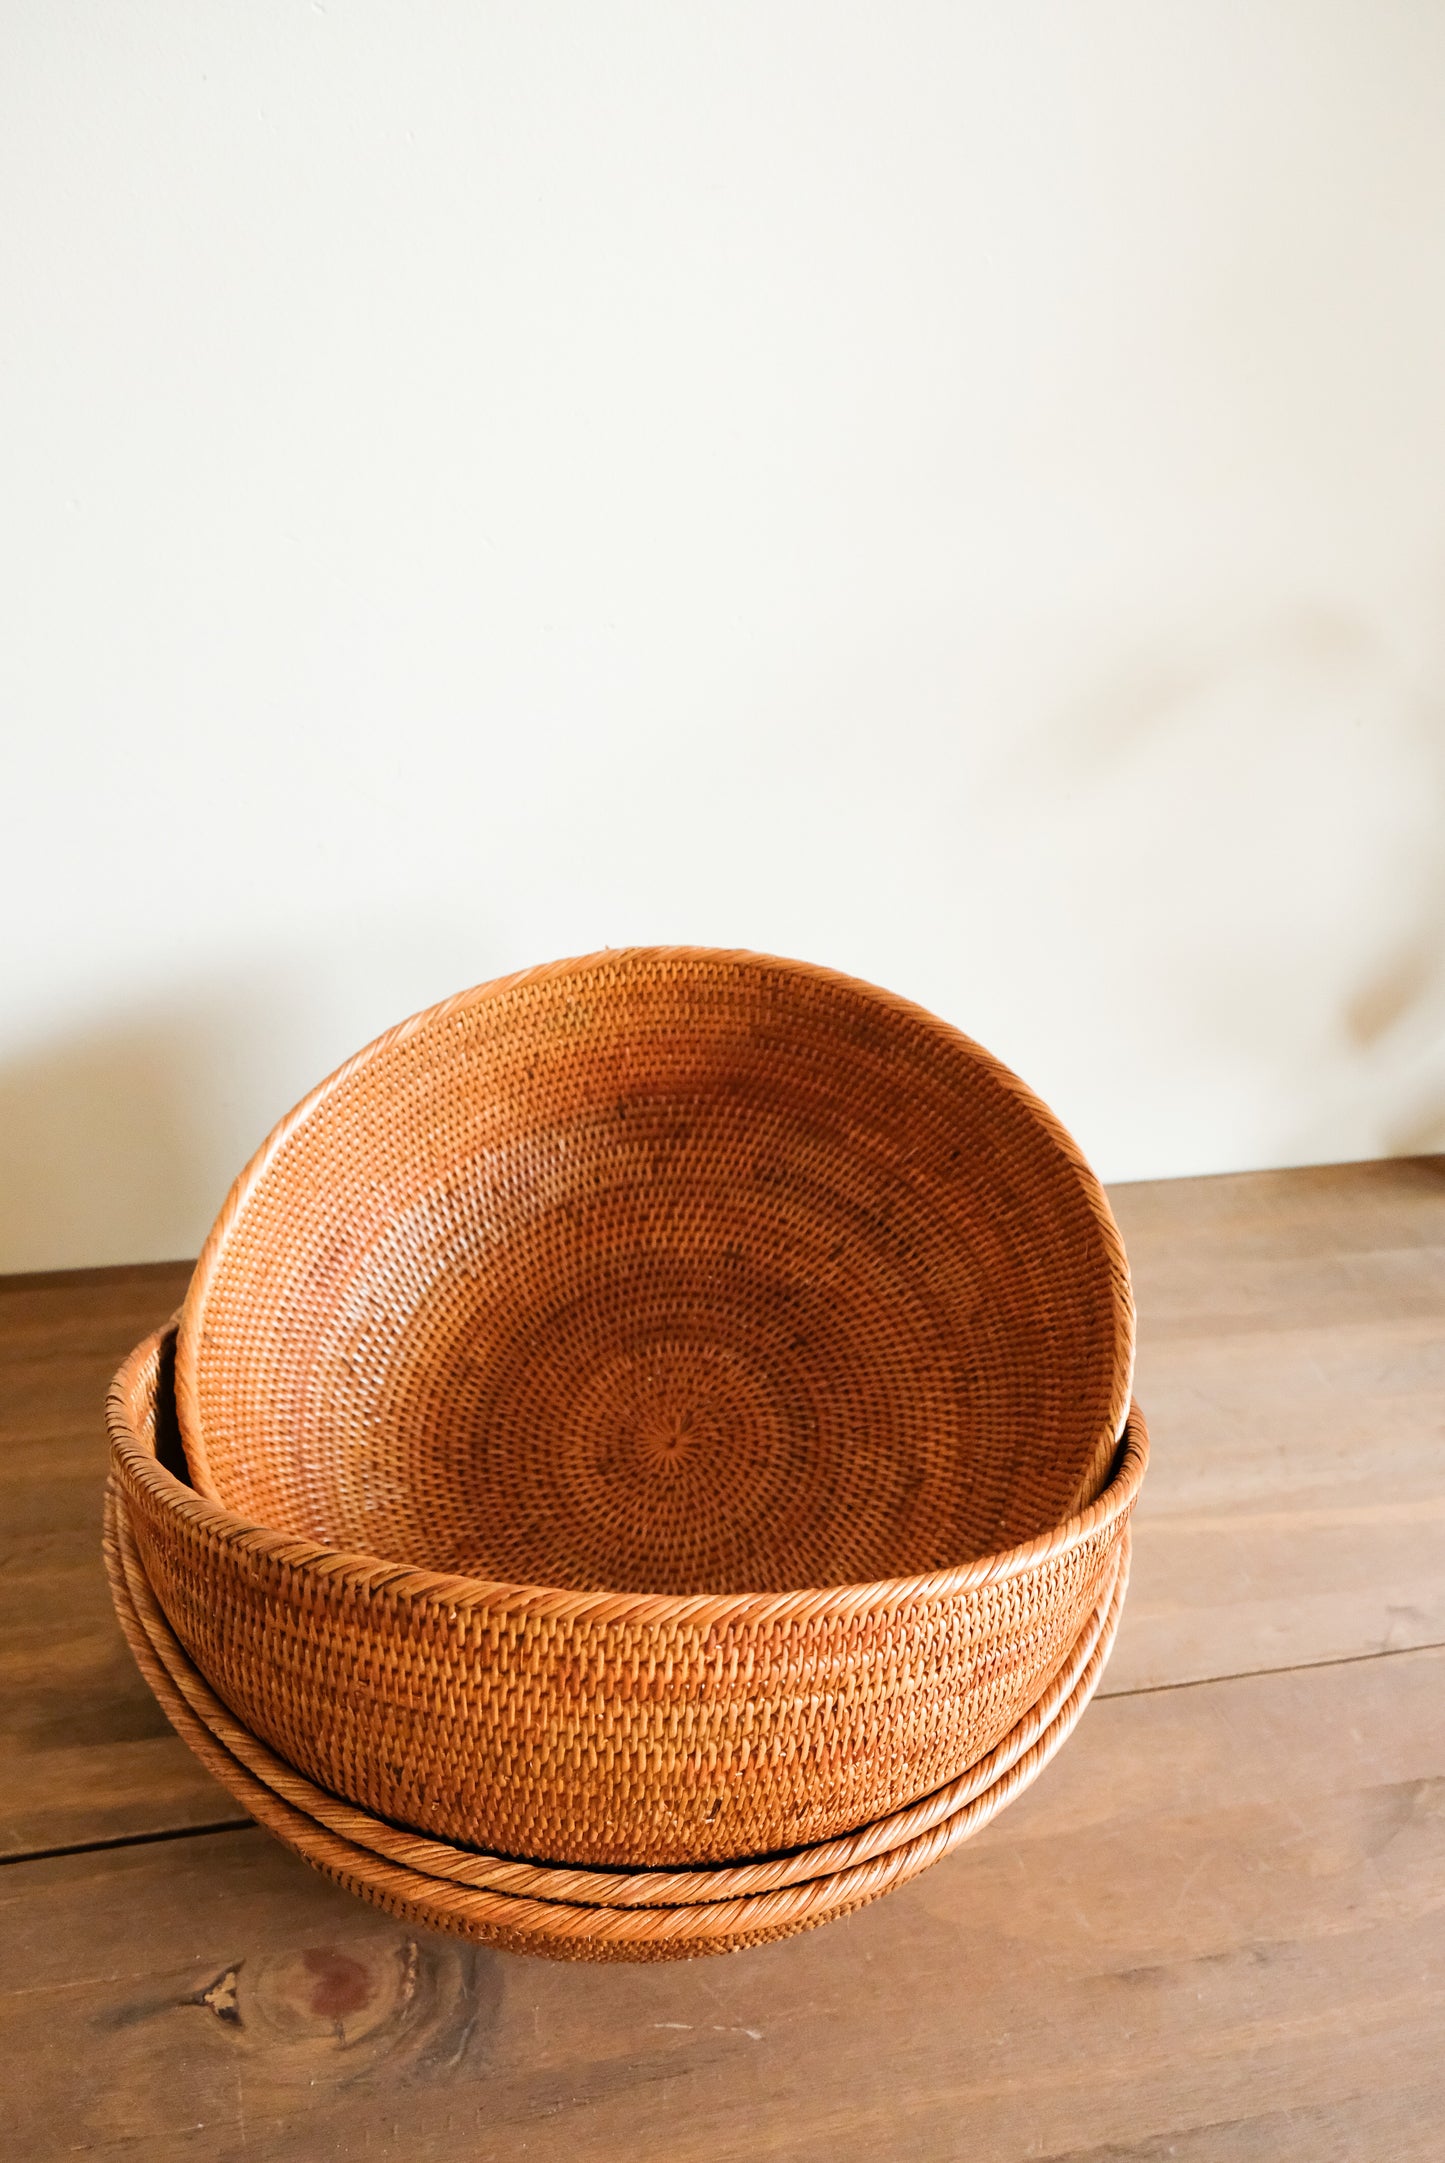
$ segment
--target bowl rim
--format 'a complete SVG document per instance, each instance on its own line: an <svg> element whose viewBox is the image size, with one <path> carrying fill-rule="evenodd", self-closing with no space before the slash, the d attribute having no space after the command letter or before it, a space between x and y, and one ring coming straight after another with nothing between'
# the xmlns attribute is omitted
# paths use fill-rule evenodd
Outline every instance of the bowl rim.
<svg viewBox="0 0 1445 2163"><path fill-rule="evenodd" d="M195 1530L243 1553L300 1572L344 1579L354 1590L385 1595L391 1600L448 1608L454 1616L480 1610L601 1624L631 1623L704 1627L851 1617L956 1598L1021 1576L1082 1546L1097 1535L1115 1533L1131 1512L1147 1466L1150 1438L1141 1408L1131 1402L1107 1483L1097 1499L1052 1529L1016 1547L941 1571L861 1583L767 1592L677 1594L562 1588L444 1573L275 1531L247 1520L178 1479L138 1436L131 1410L147 1363L156 1363L152 1394L162 1385L162 1355L177 1329L176 1317L141 1340L118 1369L107 1392L106 1415L113 1462L124 1483L141 1486L168 1515L184 1517Z"/></svg>
<svg viewBox="0 0 1445 2163"><path fill-rule="evenodd" d="M818 964L747 949L677 945L606 948L520 969L462 990L411 1015L376 1036L327 1075L278 1121L234 1180L199 1254L181 1306L175 1365L177 1411L194 1489L222 1508L226 1506L210 1467L200 1406L199 1356L207 1306L237 1225L275 1158L323 1103L365 1066L426 1028L530 984L549 982L605 967L640 963L764 968L827 985L868 1001L963 1051L1004 1089L1047 1135L1073 1175L1101 1239L1112 1295L1114 1342L1107 1405L1097 1443L1071 1498L1075 1509L1098 1497L1124 1435L1132 1398L1136 1351L1136 1313L1125 1247L1103 1186L1076 1141L1049 1106L1009 1067L963 1031L918 1003L870 982Z"/></svg>

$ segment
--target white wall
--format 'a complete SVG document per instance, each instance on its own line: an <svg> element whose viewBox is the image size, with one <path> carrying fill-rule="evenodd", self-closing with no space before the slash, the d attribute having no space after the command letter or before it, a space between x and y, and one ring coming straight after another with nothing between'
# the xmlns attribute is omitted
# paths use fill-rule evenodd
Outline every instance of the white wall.
<svg viewBox="0 0 1445 2163"><path fill-rule="evenodd" d="M37 1268L192 1252L242 1157L301 1090L382 1025L445 991L527 961L628 941L735 942L824 960L902 989L969 1027L1046 1093L1114 1179L1406 1150L1445 1144L1445 18L1422 0L989 0L349 4L351 0L9 0L0 29L0 315L8 357L3 405L4 984L0 1020L0 1267Z"/></svg>

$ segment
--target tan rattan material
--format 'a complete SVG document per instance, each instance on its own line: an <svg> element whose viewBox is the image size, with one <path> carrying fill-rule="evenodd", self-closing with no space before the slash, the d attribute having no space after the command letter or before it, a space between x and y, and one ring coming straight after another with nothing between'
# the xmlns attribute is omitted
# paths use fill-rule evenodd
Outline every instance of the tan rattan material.
<svg viewBox="0 0 1445 2163"><path fill-rule="evenodd" d="M165 1619L139 1563L123 1498L117 1495L112 1531L132 1606L149 1644L192 1713L236 1760L280 1798L335 1833L394 1863L479 1889L580 1904L626 1907L700 1904L765 1892L838 1872L903 1846L976 1800L1040 1739L1072 1698L1102 1639L1112 1640L1127 1583L1128 1537L1105 1600L1044 1697L994 1751L960 1779L901 1813L838 1841L742 1865L669 1873L651 1871L609 1872L520 1863L409 1833L329 1795L278 1758L236 1721L198 1674Z"/></svg>
<svg viewBox="0 0 1445 2163"><path fill-rule="evenodd" d="M355 1057L282 1123L238 1181L202 1254L184 1307L176 1373L181 1423L196 1489L257 1525L421 1568L537 1587L665 1594L787 1592L941 1572L1045 1534L1100 1491L1128 1405L1134 1323L1123 1249L1102 1191L1068 1135L1016 1077L951 1026L886 992L813 967L715 950L630 950L552 965L470 991L408 1021Z"/></svg>
<svg viewBox="0 0 1445 2163"><path fill-rule="evenodd" d="M122 1498L114 1492L107 1504L106 1559L117 1611L138 1663L174 1726L226 1788L286 1845L336 1882L405 1921L478 1941L555 1958L598 1961L679 1959L761 1945L844 1915L911 1878L975 1832L1030 1782L1067 1737L1096 1686L1110 1650L1123 1592L1119 1585L1094 1649L1069 1697L1036 1741L967 1806L901 1848L827 1876L748 1897L688 1906L633 1908L585 1906L476 1889L383 1859L371 1849L346 1840L283 1800L224 1747L191 1708L146 1633L129 1588L138 1582L134 1555L127 1577Z"/></svg>
<svg viewBox="0 0 1445 2163"><path fill-rule="evenodd" d="M378 1817L498 1856L589 1866L688 1867L768 1855L840 1838L943 1788L996 1746L1043 1694L1104 1597L1146 1461L1147 1438L1136 1410L1105 1494L1077 1517L1019 1550L914 1581L774 1595L659 1596L510 1587L407 1569L252 1527L189 1489L156 1456L158 1406L163 1457L175 1451L160 1333L137 1349L115 1380L108 1406L114 1466L149 1582L190 1658L243 1726L319 1786Z"/></svg>

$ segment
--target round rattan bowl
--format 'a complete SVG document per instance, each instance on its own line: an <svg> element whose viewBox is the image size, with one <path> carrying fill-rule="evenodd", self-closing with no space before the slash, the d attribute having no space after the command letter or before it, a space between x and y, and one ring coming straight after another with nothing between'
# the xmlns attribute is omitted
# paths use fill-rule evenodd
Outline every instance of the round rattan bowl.
<svg viewBox="0 0 1445 2163"><path fill-rule="evenodd" d="M859 1865L907 1844L972 1804L1045 1734L1097 1675L1112 1643L1128 1580L1128 1539L1101 1603L1044 1696L991 1752L959 1778L909 1807L843 1838L744 1863L680 1871L606 1870L516 1861L405 1831L333 1797L287 1765L237 1721L204 1682L168 1624L139 1563L124 1497L115 1492L107 1503L107 1553L114 1595L123 1616L130 1610L187 1706L217 1742L283 1800L383 1858L472 1888L582 1905L617 1907L676 1907L770 1892ZM117 1564L125 1578L124 1596L116 1578Z"/></svg>
<svg viewBox="0 0 1445 2163"><path fill-rule="evenodd" d="M500 1857L637 1870L760 1858L846 1836L933 1793L982 1759L1034 1707L1063 1667L1116 1573L1148 1446L1136 1408L1103 1495L1072 1519L1015 1551L916 1579L793 1594L665 1596L549 1592L425 1572L285 1536L245 1522L186 1485L169 1379L174 1331L146 1339L116 1376L108 1403L113 1473L149 1586L189 1659L243 1728L319 1787L388 1822Z"/></svg>
<svg viewBox="0 0 1445 2163"><path fill-rule="evenodd" d="M813 967L744 954L649 948L560 963L476 988L412 1018L355 1056L284 1120L236 1182L200 1257L183 1309L175 1378L180 1421L196 1490L258 1525L439 1572L573 1591L689 1596L851 1585L945 1570L1044 1534L1096 1497L1112 1463L1129 1400L1134 1320L1123 1248L1100 1186L1066 1133L1021 1082L957 1030L885 992Z"/></svg>
<svg viewBox="0 0 1445 2163"><path fill-rule="evenodd" d="M201 1255L183 1311L174 1376L195 1495L228 1519L168 1516L154 1491L135 1515L152 1582L198 1664L252 1727L360 1804L446 1837L576 1863L694 1863L791 1847L854 1829L928 1791L992 1746L1049 1681L1094 1603L1120 1529L1117 1507L1077 1525L1117 1478L1132 1366L1133 1313L1122 1247L1099 1185L1062 1128L1014 1076L952 1027L878 989L799 963L709 950L627 950L554 965L477 988L413 1018L360 1053L284 1120L237 1182ZM231 1540L262 1533L244 1584L226 1585Z"/></svg>
<svg viewBox="0 0 1445 2163"><path fill-rule="evenodd" d="M746 1866L678 1875L571 1871L511 1863L401 1832L313 1787L234 1721L193 1668L156 1602L136 1552L124 1497L113 1488L107 1502L105 1556L117 1613L138 1663L172 1724L223 1785L289 1848L339 1883L402 1918L494 1945L570 1960L651 1961L738 1950L788 1936L850 1912L917 1874L976 1832L1028 1785L1068 1737L1097 1685L1113 1644L1127 1576L1127 1536L1107 1596L1049 1691L1002 1744L967 1776L912 1810L843 1841Z"/></svg>

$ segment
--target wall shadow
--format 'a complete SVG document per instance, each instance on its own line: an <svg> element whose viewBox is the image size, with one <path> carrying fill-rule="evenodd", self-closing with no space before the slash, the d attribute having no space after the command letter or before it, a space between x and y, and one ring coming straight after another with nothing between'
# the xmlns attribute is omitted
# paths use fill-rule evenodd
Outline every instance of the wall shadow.
<svg viewBox="0 0 1445 2163"><path fill-rule="evenodd" d="M0 1063L0 1273L189 1258L197 1252L232 1180L278 1118L328 1072L385 1027L448 993L510 966L489 941L461 929L432 936L428 927L398 934L393 926L388 936L358 935L300 959L294 952L189 983L73 1028Z"/></svg>
<svg viewBox="0 0 1445 2163"><path fill-rule="evenodd" d="M226 1190L220 1163L245 1160L226 1116L228 1056L262 1014L182 1002L76 1030L0 1067L0 1270L43 1269L182 1258L194 1254Z"/></svg>
<svg viewBox="0 0 1445 2163"><path fill-rule="evenodd" d="M1288 607L1211 629L1192 629L1121 656L1043 723L1014 764L1019 789L1035 789L1065 836L1091 825L1125 844L1099 875L1116 903L1115 928L1137 978L1168 990L1165 1026L1181 1046L1175 1073L1157 1061L1153 1084L1188 1105L1187 1042L1237 1122L1248 1162L1302 1163L1335 1157L1424 1153L1445 1147L1445 655L1405 656L1387 632L1352 610L1323 603ZM1151 1017L1120 1013L1138 1039Z"/></svg>

